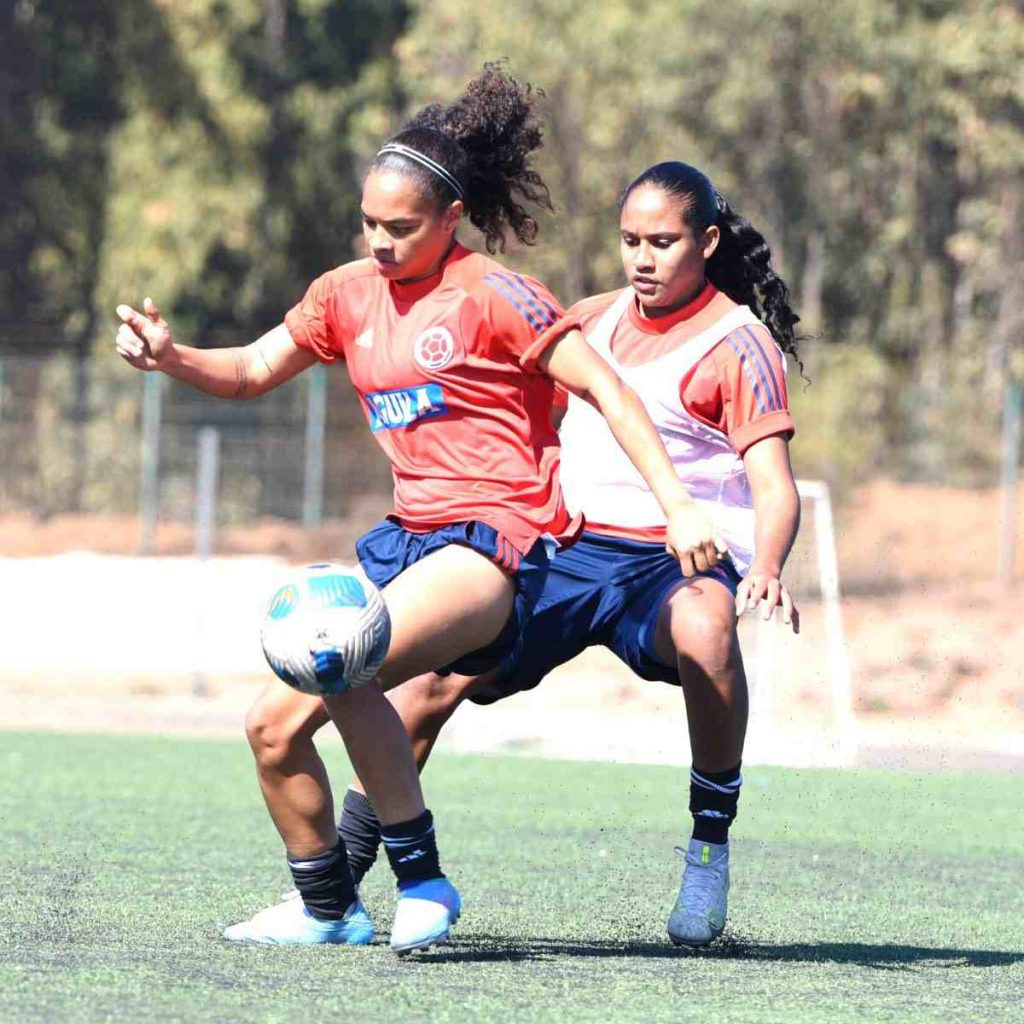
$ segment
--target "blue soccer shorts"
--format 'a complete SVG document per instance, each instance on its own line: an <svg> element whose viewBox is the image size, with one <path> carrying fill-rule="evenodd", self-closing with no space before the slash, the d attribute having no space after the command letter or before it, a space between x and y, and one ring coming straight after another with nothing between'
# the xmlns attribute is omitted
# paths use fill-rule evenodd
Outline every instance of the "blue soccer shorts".
<svg viewBox="0 0 1024 1024"><path fill-rule="evenodd" d="M538 540L526 555L519 556L503 535L489 525L475 521L452 524L426 533L412 533L391 520L383 520L357 541L356 550L361 566L373 583L382 589L403 571L426 556L451 544L458 544L479 552L507 572L514 582L513 608L509 618L498 637L485 646L468 653L449 665L436 668L442 674L453 672L465 675L478 675L506 662L517 660L525 630L533 609L542 592L550 561L548 540Z"/></svg>
<svg viewBox="0 0 1024 1024"><path fill-rule="evenodd" d="M661 544L628 540L585 532L573 546L558 553L551 562L542 593L536 603L517 649L501 665L500 678L470 699L484 705L536 686L549 672L591 646L604 645L642 678L679 685L676 669L660 662L653 646L659 610L669 591L678 585L702 578L716 579L735 595L740 578L730 560L689 579L683 576L678 562Z"/></svg>

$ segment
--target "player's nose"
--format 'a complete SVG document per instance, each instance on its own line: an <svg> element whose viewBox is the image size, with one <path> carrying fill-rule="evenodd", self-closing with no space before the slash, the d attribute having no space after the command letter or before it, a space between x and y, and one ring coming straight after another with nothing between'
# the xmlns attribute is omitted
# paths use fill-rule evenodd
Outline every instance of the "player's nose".
<svg viewBox="0 0 1024 1024"><path fill-rule="evenodd" d="M652 269L654 265L653 251L650 245L642 241L634 250L633 261L634 267L638 270Z"/></svg>

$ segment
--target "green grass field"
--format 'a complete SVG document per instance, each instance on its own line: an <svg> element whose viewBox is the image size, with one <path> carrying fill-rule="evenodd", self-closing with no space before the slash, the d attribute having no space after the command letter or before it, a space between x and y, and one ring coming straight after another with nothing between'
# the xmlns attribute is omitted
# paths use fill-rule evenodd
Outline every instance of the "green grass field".
<svg viewBox="0 0 1024 1024"><path fill-rule="evenodd" d="M662 930L680 875L671 846L682 839L686 797L683 771L506 758L438 757L426 777L446 867L463 891L466 911L448 947L398 962L385 943L392 894L386 867L375 867L363 893L384 937L364 949L234 947L219 939L220 928L274 900L288 884L276 835L261 807L244 742L0 734L0 1021L457 1021L759 1022L1024 1021L1024 779L980 774L749 770L735 838L730 932L719 945L699 954L674 950ZM332 742L328 756L339 782L345 778L340 743Z"/></svg>

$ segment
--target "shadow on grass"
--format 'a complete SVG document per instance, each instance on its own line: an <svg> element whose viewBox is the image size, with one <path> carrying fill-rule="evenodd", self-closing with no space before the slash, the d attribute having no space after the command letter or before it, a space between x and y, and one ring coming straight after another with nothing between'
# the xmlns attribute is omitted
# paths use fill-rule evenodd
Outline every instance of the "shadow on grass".
<svg viewBox="0 0 1024 1024"><path fill-rule="evenodd" d="M842 943L833 942L780 944L764 943L728 932L720 940L703 949L676 948L667 942L553 939L544 937L512 939L484 935L464 934L447 945L432 952L430 962L503 962L536 961L562 957L727 960L742 960L767 963L827 963L859 966L882 970L912 970L923 967L964 968L1006 967L1024 962L1024 952L934 947L892 944Z"/></svg>

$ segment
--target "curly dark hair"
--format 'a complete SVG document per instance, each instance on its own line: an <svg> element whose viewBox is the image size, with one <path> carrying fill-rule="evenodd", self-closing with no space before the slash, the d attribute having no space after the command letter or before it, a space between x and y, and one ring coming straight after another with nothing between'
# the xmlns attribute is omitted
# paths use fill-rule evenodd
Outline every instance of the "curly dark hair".
<svg viewBox="0 0 1024 1024"><path fill-rule="evenodd" d="M793 356L802 371L795 328L800 318L790 305L788 288L771 264L771 251L762 234L732 208L703 172L683 162L667 161L650 167L626 187L619 200L620 211L631 194L641 186L657 187L681 203L684 222L696 232L702 232L712 225L717 225L721 234L718 246L705 265L708 281L736 302L748 306L769 329L783 351Z"/></svg>
<svg viewBox="0 0 1024 1024"><path fill-rule="evenodd" d="M550 192L538 173L530 167L529 155L542 145L541 123L534 108L536 91L508 75L500 63L486 63L482 74L470 83L460 98L448 106L432 104L419 111L389 142L408 146L442 166L460 185L469 221L484 234L488 252L504 251L507 234L510 230L521 243L534 244L539 228L519 199L551 211ZM424 193L447 205L461 196L444 177L400 153L386 152L377 154L369 170L382 167L393 169L413 179Z"/></svg>

